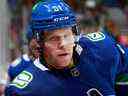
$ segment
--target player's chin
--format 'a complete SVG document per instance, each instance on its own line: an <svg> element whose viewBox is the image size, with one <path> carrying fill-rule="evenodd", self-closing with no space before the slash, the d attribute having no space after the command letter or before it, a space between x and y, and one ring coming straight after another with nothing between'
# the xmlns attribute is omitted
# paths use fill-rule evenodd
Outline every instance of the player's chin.
<svg viewBox="0 0 128 96"><path fill-rule="evenodd" d="M64 59L66 60L62 59L64 60L59 60L58 62L58 66L63 67L65 67L69 65L71 61L70 59Z"/></svg>
<svg viewBox="0 0 128 96"><path fill-rule="evenodd" d="M60 64L55 66L57 70L58 69L63 69L67 67L68 67L69 64L65 64L67 63L63 64L62 63Z"/></svg>

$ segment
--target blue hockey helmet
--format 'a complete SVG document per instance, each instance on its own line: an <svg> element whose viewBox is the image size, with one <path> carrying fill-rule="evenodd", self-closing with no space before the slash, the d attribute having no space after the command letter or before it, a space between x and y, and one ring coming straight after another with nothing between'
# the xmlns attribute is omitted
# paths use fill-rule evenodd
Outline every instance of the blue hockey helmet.
<svg viewBox="0 0 128 96"><path fill-rule="evenodd" d="M31 26L32 30L40 30L44 31L57 29L60 28L71 27L76 26L76 17L73 11L72 10L64 1L60 0L47 0L47 3L46 1L37 3L33 8L32 11L31 22Z"/></svg>

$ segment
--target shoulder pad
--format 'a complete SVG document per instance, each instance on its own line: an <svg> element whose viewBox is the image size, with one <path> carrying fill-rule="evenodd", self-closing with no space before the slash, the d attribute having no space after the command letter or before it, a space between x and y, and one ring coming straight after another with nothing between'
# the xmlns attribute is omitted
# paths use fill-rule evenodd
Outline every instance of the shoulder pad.
<svg viewBox="0 0 128 96"><path fill-rule="evenodd" d="M33 75L29 72L28 71L24 71L22 72L14 79L10 85L13 86L14 86L21 89L26 87L33 79Z"/></svg>
<svg viewBox="0 0 128 96"><path fill-rule="evenodd" d="M89 33L83 36L94 42L104 40L105 38L105 34L101 32L92 32L94 33Z"/></svg>

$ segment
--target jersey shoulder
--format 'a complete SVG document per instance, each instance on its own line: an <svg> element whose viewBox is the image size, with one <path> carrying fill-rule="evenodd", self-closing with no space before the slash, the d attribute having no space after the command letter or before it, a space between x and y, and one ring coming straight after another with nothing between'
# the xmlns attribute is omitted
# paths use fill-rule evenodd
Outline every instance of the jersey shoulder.
<svg viewBox="0 0 128 96"><path fill-rule="evenodd" d="M36 80L36 78L44 77L40 74L42 74L49 69L47 69L47 68L40 63L38 59L37 59L31 64L32 65L28 67L23 70L22 69L22 73L21 71L12 82L10 85L20 89L22 89L30 85L30 82L33 82L34 84L33 79Z"/></svg>
<svg viewBox="0 0 128 96"><path fill-rule="evenodd" d="M53 76L53 74L51 74L45 66L44 66L39 62L38 61L40 60L35 60L33 64L27 68L22 71L19 75L17 75L15 79L11 82L10 83L7 89L7 90L11 90L11 92L9 92L9 94L15 92L17 92L18 95L23 95L24 93L28 95L32 96L34 95L32 94L37 94L33 96L39 96L41 95L41 93L44 94L43 92L47 92L46 94L52 94L48 92L46 91L48 91L47 88L51 88L51 84L50 86L49 84L56 82L55 85L58 84L56 77L57 76ZM41 85L42 87L40 90ZM50 95L49 95L47 96L52 96ZM53 88L54 86L54 85L53 86L52 84ZM46 88L43 87L48 87ZM38 93L37 91L38 89Z"/></svg>
<svg viewBox="0 0 128 96"><path fill-rule="evenodd" d="M29 56L27 54L23 54L23 55L15 59L10 65L11 67L15 67L19 65L22 61L27 62L31 61L30 60Z"/></svg>
<svg viewBox="0 0 128 96"><path fill-rule="evenodd" d="M76 48L78 54L80 55L80 53L88 53L86 54L93 56L91 57L95 57L99 56L103 58L104 57L110 58L112 57L113 59L114 55L118 54L117 49L115 45L116 45L115 41L110 37L112 36L110 36L105 32L91 32L93 33L89 33L85 35L83 35L81 36L78 42L78 44Z"/></svg>
<svg viewBox="0 0 128 96"><path fill-rule="evenodd" d="M82 36L88 39L93 42L98 42L105 39L105 37L106 37L104 33L100 32L91 32L93 33L89 33L85 35Z"/></svg>
<svg viewBox="0 0 128 96"><path fill-rule="evenodd" d="M10 80L14 79L15 77L27 67L31 64L31 61L27 54L22 55L21 57L19 57L10 64L8 68L8 73Z"/></svg>
<svg viewBox="0 0 128 96"><path fill-rule="evenodd" d="M108 33L102 32L91 32L93 33L89 33L85 35L82 35L80 39L79 40L79 44L84 47L89 47L90 49L93 48L95 49L96 47L101 48L102 48L102 49L106 47L109 48L113 48L115 45L115 41L111 38L112 37L107 34Z"/></svg>
<svg viewBox="0 0 128 96"><path fill-rule="evenodd" d="M111 37L105 32L99 32L101 31L97 32L93 32L86 34L81 35L79 40L80 44L83 43L86 45L90 45L95 44L96 45L101 44L112 43L113 41Z"/></svg>

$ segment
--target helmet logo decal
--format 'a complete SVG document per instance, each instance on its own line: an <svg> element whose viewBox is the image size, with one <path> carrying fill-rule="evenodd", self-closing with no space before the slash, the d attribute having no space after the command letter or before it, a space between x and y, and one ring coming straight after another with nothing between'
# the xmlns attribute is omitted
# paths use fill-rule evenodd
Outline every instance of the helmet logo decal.
<svg viewBox="0 0 128 96"><path fill-rule="evenodd" d="M66 15L65 17L55 18L54 19L55 22L57 22L69 19L68 15L67 17Z"/></svg>
<svg viewBox="0 0 128 96"><path fill-rule="evenodd" d="M53 6L51 7L53 12L63 11L62 7L59 5L57 6Z"/></svg>
<svg viewBox="0 0 128 96"><path fill-rule="evenodd" d="M44 5L44 7L48 9L48 12L54 12L63 11L62 7L60 5L56 6L52 6Z"/></svg>

